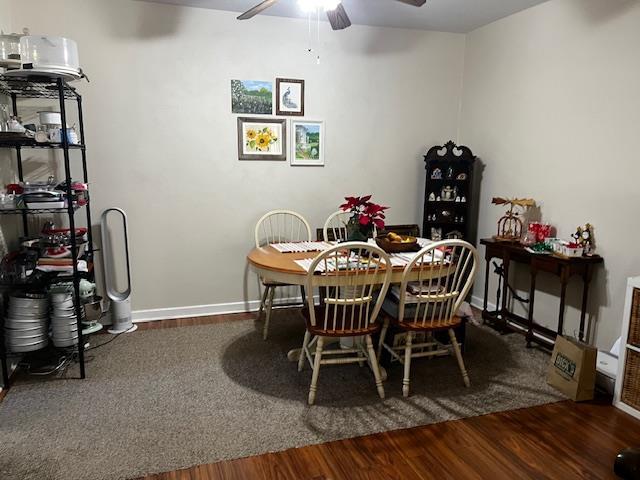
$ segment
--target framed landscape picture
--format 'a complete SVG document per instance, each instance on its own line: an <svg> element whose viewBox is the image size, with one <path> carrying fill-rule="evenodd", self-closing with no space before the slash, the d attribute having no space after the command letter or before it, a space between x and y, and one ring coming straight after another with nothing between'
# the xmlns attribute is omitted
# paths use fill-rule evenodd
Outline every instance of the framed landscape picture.
<svg viewBox="0 0 640 480"><path fill-rule="evenodd" d="M239 80L231 80L232 113L239 114L266 114L271 115L273 112L273 83L269 81Z"/></svg>
<svg viewBox="0 0 640 480"><path fill-rule="evenodd" d="M239 160L286 160L286 120L259 118L238 117L237 121L238 135L238 150Z"/></svg>
<svg viewBox="0 0 640 480"><path fill-rule="evenodd" d="M293 116L304 116L305 89L305 80L276 78L276 115Z"/></svg>
<svg viewBox="0 0 640 480"><path fill-rule="evenodd" d="M291 130L292 134L291 149L291 165L298 166L324 166L324 121L291 120Z"/></svg>

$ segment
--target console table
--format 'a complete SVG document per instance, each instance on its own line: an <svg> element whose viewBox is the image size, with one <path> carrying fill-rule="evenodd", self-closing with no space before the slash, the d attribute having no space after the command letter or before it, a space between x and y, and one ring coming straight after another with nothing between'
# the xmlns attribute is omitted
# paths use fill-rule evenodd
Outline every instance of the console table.
<svg viewBox="0 0 640 480"><path fill-rule="evenodd" d="M485 258L486 264L483 309L483 319L502 325L504 329L509 328L509 321L520 327L519 331L524 332L528 346L534 341L546 345L553 344L556 335L561 335L563 331L566 291L570 278L575 275L581 277L583 284L583 288L579 332L579 339L584 342L586 311L588 303L589 286L595 266L603 262L603 258L597 255L585 257L564 258L549 254L536 254L528 251L518 243L498 241L494 239L483 239L479 242L485 246ZM561 285L557 332L533 322L534 307L536 284L536 277L539 272L547 272L559 277ZM509 310L507 299L509 269L511 261L529 266L530 274L529 310L527 318L517 315ZM488 311L488 293L490 266L490 261L494 258L501 259L503 263L504 289L495 311ZM541 334L543 338L539 338L534 332Z"/></svg>

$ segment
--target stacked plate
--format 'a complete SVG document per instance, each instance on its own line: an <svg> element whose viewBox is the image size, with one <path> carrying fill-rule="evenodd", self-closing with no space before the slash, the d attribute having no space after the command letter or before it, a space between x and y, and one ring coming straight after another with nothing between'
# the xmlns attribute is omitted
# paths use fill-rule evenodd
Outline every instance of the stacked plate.
<svg viewBox="0 0 640 480"><path fill-rule="evenodd" d="M7 313L5 321L5 335L7 347L10 352L22 353L39 350L47 346L48 342L48 322L49 316L48 311L49 303L46 295L31 294L27 294L22 296L10 296Z"/></svg>
<svg viewBox="0 0 640 480"><path fill-rule="evenodd" d="M70 347L75 346L78 340L78 326L76 313L74 305L73 293L51 293L51 328L53 344L57 347Z"/></svg>

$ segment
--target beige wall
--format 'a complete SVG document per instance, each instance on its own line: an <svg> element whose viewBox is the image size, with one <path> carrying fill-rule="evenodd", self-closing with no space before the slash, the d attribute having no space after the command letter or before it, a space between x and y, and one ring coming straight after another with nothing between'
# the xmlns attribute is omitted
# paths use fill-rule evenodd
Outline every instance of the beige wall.
<svg viewBox="0 0 640 480"><path fill-rule="evenodd" d="M589 221L596 225L596 241L607 262L594 279L591 307L594 338L599 346L607 348L618 337L625 279L640 272L640 257L634 252L634 240L640 237L637 217L639 169L632 140L640 127L639 76L640 7L636 1L554 0L477 30L466 37L460 35L355 26L337 34L322 25L320 66L307 54L307 22L263 16L241 24L229 13L128 1L67 0L56 2L11 0L13 31L27 25L34 32L65 35L78 40L83 65L93 81L81 85L85 100L94 212L113 205L124 207L130 215L135 310L238 302L256 297L254 278L246 275L244 257L250 248L253 224L264 211L280 207L299 209L317 227L345 194L375 192L376 199L391 206L390 222L419 222L424 176L421 155L426 147L458 135L487 164L483 175L479 237L491 236L502 209L489 205L492 195L534 196L540 203L544 219L558 226L561 237L569 235L576 225ZM239 163L236 154L235 117L230 113L229 82L231 78L271 79L279 75L307 80L307 118L326 120L328 164L323 169L293 168L284 163ZM558 303L558 287L555 279L541 279L536 309L538 321L554 327ZM580 295L576 280L569 292L566 332L576 330ZM515 280L526 292L527 278L522 271ZM478 297L483 289L482 274L475 288ZM464 59L464 95L460 95Z"/></svg>
<svg viewBox="0 0 640 480"><path fill-rule="evenodd" d="M11 33L11 27L12 29L11 20L11 0L0 0L0 29L6 33Z"/></svg>
<svg viewBox="0 0 640 480"><path fill-rule="evenodd" d="M594 280L591 308L594 313L595 337L597 345L607 349L619 335L626 277L640 274L640 258L637 247L640 230L638 219L640 200L637 138L640 131L640 54L640 3L635 1L609 0L553 0L468 34L465 58L464 92L460 139L480 155L486 166L483 177L479 229L481 238L492 235L503 209L490 205L491 196L531 196L540 202L543 219L557 226L560 236L567 237L577 225L592 222L598 247L606 262ZM558 304L558 286L555 280L544 278L537 282L545 292L536 298L536 312L540 323L555 326ZM573 333L577 326L580 292L575 288L569 291L569 301L567 333ZM476 295L482 296L482 275L475 288ZM523 278L519 286L526 291L528 279Z"/></svg>
<svg viewBox="0 0 640 480"><path fill-rule="evenodd" d="M13 0L13 26L29 26L31 31L65 35L78 41L82 63L92 82L80 85L85 97L88 154L95 216L108 206L121 206L129 213L134 287L134 310L236 302L257 298L254 277L249 276L249 294L245 294L245 256L251 247L254 223L265 212L274 208L298 209L316 227L335 209L344 195L374 193L374 199L391 206L390 222L418 222L422 214L423 170L422 156L427 147L456 136L463 63L464 35L355 26L337 34L321 23L321 65L308 55L307 22L263 16L241 24L233 13L159 5L127 0L109 1L87 0L31 1ZM306 79L307 118L326 121L326 168L294 168L283 162L238 162L236 148L236 119L230 112L230 79L273 79L278 76Z"/></svg>

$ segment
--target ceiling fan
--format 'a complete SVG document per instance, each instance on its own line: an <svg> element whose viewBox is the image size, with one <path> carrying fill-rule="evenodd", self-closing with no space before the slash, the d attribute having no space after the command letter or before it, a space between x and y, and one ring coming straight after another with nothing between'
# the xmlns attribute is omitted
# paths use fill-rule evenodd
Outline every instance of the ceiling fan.
<svg viewBox="0 0 640 480"><path fill-rule="evenodd" d="M333 30L339 30L344 29L350 26L351 22L344 8L339 0L305 0L310 4L318 7L323 6L326 12L329 21ZM238 20L246 20L251 18L277 3L280 0L265 0L237 17ZM395 0L410 5L420 7L426 3L426 0ZM300 0L302 2L306 1Z"/></svg>

